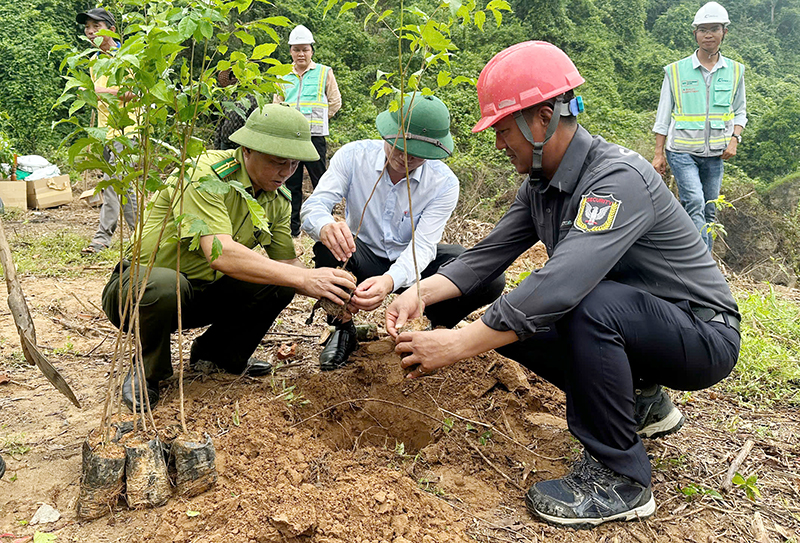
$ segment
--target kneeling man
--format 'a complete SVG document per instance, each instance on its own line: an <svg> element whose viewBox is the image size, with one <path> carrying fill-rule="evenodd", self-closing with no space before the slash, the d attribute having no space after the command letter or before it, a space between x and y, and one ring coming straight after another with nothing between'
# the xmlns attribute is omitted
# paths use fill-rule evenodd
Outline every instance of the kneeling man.
<svg viewBox="0 0 800 543"><path fill-rule="evenodd" d="M316 267L331 267L347 263L345 267L355 275L359 284L349 305L357 310L369 311L378 308L389 293L405 291L416 281L411 242L412 232L412 211L415 233L417 267L422 278L433 275L443 265L464 252L464 247L439 243L446 223L457 204L459 193L458 179L441 160L453 152L449 110L440 99L416 93L406 96L403 110L406 126L406 143L401 136L400 111L384 111L377 117L376 126L384 140L361 140L344 145L332 158L330 165L313 194L303 205L301 212L302 229L316 240L314 251ZM474 310L495 300L503 291L505 280L501 273L485 286L469 294L426 308L425 313L433 326L452 327ZM329 320L337 327L320 355L321 370L332 370L344 366L357 344L355 327L349 316L339 320ZM346 221L336 221L332 215L332 208L346 198ZM411 203L406 178L406 165L410 182ZM358 238L353 239L360 224Z"/></svg>
<svg viewBox="0 0 800 543"><path fill-rule="evenodd" d="M140 335L146 382L146 396L152 408L159 399L158 383L171 376L170 334L177 330L178 299L176 270L180 253L180 300L183 329L211 326L192 344L190 362L207 361L231 373L264 374L272 370L269 364L250 357L279 313L289 304L296 292L316 298L324 297L343 305L350 298L345 290L356 288L345 271L330 269L306 269L297 258L290 234L291 196L283 184L301 162L319 158L312 144L308 122L298 110L277 104L254 110L243 127L229 137L240 146L229 151L208 151L197 160L197 167L189 171L183 186L183 207L181 211L174 184L158 193L141 232L141 262L146 264L153 255L154 262L139 309ZM145 266L134 267L124 261L112 274L102 296L104 310L114 325L121 326L119 292L124 296L132 279L144 280ZM223 192L221 183L228 183L252 195L265 215L268 227L255 227L247 199L231 185ZM130 408L138 397L139 378L129 373L123 384L123 399ZM192 245L193 231L201 228L198 247ZM176 220L182 215L181 240L177 240ZM266 256L253 250L258 244L266 250ZM203 190L203 185L216 185L213 190Z"/></svg>

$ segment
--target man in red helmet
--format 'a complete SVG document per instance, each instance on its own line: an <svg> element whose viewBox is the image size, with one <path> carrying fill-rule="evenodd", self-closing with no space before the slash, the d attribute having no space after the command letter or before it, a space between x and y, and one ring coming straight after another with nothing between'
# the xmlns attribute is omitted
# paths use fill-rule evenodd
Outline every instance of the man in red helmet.
<svg viewBox="0 0 800 543"><path fill-rule="evenodd" d="M405 356L401 363L412 379L491 349L517 361L566 392L568 427L586 450L566 477L534 483L525 497L530 513L554 524L587 528L611 520L629 520L651 516L656 509L651 489L651 466L640 437L659 437L678 430L684 420L660 385L683 390L697 390L713 385L729 374L737 361L740 343L738 306L693 223L650 164L637 153L591 135L575 121L583 103L572 91L584 81L569 58L558 48L546 42L524 42L496 54L483 70L477 85L482 117L472 131L494 128L497 148L505 152L518 172L528 176L507 213L485 239L420 284L423 306L472 292L503 272L520 254L541 240L549 254L548 262L491 305L482 318L461 329L399 333L397 329L420 313L414 288L397 297L387 310L387 329L397 340L396 351Z"/></svg>

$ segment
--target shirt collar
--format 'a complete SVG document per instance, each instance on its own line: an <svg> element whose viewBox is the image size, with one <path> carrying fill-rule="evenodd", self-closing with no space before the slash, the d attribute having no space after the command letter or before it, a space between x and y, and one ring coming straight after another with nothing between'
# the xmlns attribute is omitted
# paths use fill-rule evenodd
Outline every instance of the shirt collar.
<svg viewBox="0 0 800 543"><path fill-rule="evenodd" d="M303 74L307 73L307 72L312 70L316 67L316 63L312 60L309 64L308 68L306 70ZM302 74L299 73L296 68L295 64L293 62L292 67L292 69L293 73L299 77L301 77Z"/></svg>
<svg viewBox="0 0 800 543"><path fill-rule="evenodd" d="M714 67L709 71L712 73L719 69L727 67L727 61L724 56L720 54L718 55L718 59ZM692 58L693 68L697 69L703 66L700 61L697 53L699 49L694 52L691 58Z"/></svg>
<svg viewBox="0 0 800 543"><path fill-rule="evenodd" d="M383 143L381 140L380 151L376 155L373 167L377 173L384 170L384 166L387 159ZM424 168L425 168L429 160L426 160L421 166L409 172L409 178L414 181L420 182Z"/></svg>
<svg viewBox="0 0 800 543"><path fill-rule="evenodd" d="M566 192L570 193L574 191L576 186L593 141L591 134L585 129L579 125L552 179L548 184L540 183L540 191L549 187L553 187L562 192Z"/></svg>
<svg viewBox="0 0 800 543"><path fill-rule="evenodd" d="M277 191L267 191L261 190L256 197L252 182L246 170L242 148L240 145L234 152L233 156L241 166L234 176L234 179L242 184L242 185L248 193L258 199L263 199L270 201L277 197Z"/></svg>

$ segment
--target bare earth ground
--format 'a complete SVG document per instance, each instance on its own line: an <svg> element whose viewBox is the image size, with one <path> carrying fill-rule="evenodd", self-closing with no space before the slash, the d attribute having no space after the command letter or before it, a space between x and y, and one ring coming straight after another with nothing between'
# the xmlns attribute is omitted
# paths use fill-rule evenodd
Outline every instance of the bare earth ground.
<svg viewBox="0 0 800 543"><path fill-rule="evenodd" d="M0 542L33 535L35 530L55 533L57 542L316 542L320 543L557 542L734 542L800 541L800 419L795 411L755 412L741 407L718 390L672 395L688 419L680 434L645 443L653 461L657 514L647 522L611 523L588 532L559 529L532 519L524 508L523 492L534 482L564 475L580 450L566 428L563 394L517 365L495 354L482 355L415 382L405 381L388 338L362 344L351 367L323 374L316 367L322 318L310 327L303 324L312 303L299 297L281 317L258 351L262 357L273 357L281 343L297 343L297 355L285 361L272 377L253 379L224 374L187 374L187 409L190 429L211 434L217 451L218 486L193 500L174 499L156 509L130 511L122 500L112 513L96 521L78 521L75 511L79 485L81 443L97 424L109 369L115 330L97 308L111 262L85 269L77 279L24 276L21 283L33 313L40 346L68 380L83 405L78 409L51 387L39 371L24 364L13 320L4 302L0 308L0 372L11 380L0 386L0 444L9 467L0 485ZM78 202L5 224L11 242L26 232L76 231L88 237L96 223L96 213ZM736 486L720 500L705 494L703 489L720 489L729 466L748 439L756 443L739 470L743 475L757 474L761 497L751 503ZM162 388L162 402L155 413L160 429L177 422L178 404L175 379ZM26 525L43 502L61 511L61 520L42 526ZM536 247L518 260L510 276L543 263L543 251ZM383 314L379 311L357 319L381 323ZM699 489L688 501L680 488ZM480 226L467 225L473 238ZM184 340L186 356L193 331Z"/></svg>

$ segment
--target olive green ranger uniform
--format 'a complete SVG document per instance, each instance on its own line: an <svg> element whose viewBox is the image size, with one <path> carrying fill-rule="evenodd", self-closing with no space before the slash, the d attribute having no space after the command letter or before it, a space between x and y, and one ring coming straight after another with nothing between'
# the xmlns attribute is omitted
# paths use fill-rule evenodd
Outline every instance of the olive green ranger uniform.
<svg viewBox="0 0 800 543"><path fill-rule="evenodd" d="M170 334L178 328L177 315L176 272L180 247L180 281L182 326L185 329L211 325L192 345L190 361L207 360L232 373L244 372L247 361L277 316L292 300L295 291L291 288L250 283L234 279L212 269L200 247L189 249L195 231L201 231L203 235L229 235L237 242L251 249L260 244L272 260L290 260L297 257L290 234L291 196L285 186L273 191L260 191L256 196L242 159L242 148L233 150L210 151L201 156L194 171L187 171L184 194L180 244L176 243L177 235L176 219L182 214L177 197L173 202L174 184L157 194L143 227L142 236L141 263L146 264L155 252L155 260L140 307L140 332L145 373L147 380L163 380L171 376ZM268 228L263 230L254 225L244 197L231 187L225 194L203 190L198 185L210 174L226 182L237 181L253 196L265 212ZM120 281L123 293L127 292L133 266L124 263L115 270L103 292L103 308L114 325L120 327L119 304ZM138 277L145 278L145 266L139 266ZM163 236L160 231L166 219Z"/></svg>

